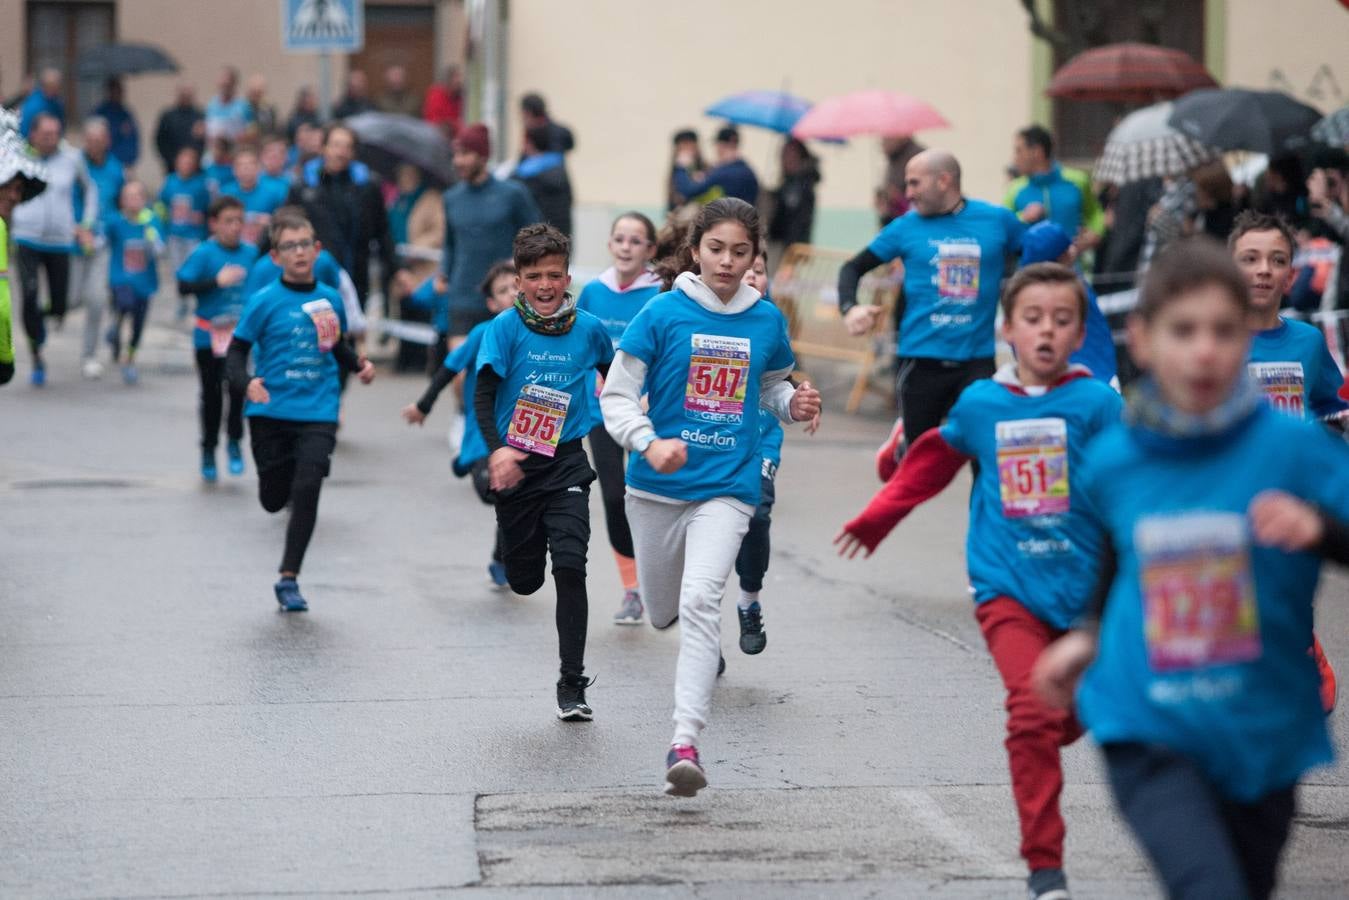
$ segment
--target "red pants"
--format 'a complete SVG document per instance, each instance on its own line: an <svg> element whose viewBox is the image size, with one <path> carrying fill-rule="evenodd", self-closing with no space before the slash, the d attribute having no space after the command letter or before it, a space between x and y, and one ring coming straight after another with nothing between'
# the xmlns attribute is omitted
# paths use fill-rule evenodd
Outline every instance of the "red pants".
<svg viewBox="0 0 1349 900"><path fill-rule="evenodd" d="M1007 691L1006 707L1008 714L1006 747L1008 752L1012 789L1018 812L1022 838L1020 852L1032 871L1043 868L1061 868L1065 827L1058 807L1063 783L1059 748L1075 741L1083 732L1072 713L1051 709L1032 690L1029 674L1040 653L1063 633L1040 620L1018 602L1008 597L999 597L976 606L976 617Z"/></svg>

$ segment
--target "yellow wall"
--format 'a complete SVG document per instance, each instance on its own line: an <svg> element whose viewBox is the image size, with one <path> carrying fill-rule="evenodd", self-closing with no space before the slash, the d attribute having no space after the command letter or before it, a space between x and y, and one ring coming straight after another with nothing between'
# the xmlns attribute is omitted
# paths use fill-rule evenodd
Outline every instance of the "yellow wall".
<svg viewBox="0 0 1349 900"><path fill-rule="evenodd" d="M671 133L687 124L710 136L719 123L701 116L701 109L725 94L752 88L785 89L811 99L869 87L896 89L923 98L943 112L954 128L920 134L922 142L950 147L964 163L968 192L983 197L1000 196L1013 130L1026 124L1030 106L1030 41L1021 7L1010 0L944 0L938 3L903 0L836 0L830 3L774 0L661 4L619 0L511 0L509 32L510 143L516 146L519 124L513 108L521 93L537 89L548 97L553 115L575 129L579 149L568 159L579 203L652 206L661 202ZM876 139L860 138L845 148L818 146L824 177L818 200L820 206L866 208L884 165ZM744 129L746 158L770 184L776 181L775 140L762 130Z"/></svg>
<svg viewBox="0 0 1349 900"><path fill-rule="evenodd" d="M1349 103L1349 10L1333 0L1226 0L1225 47L1225 72L1214 74L1231 86L1285 90L1304 102L1328 112ZM1312 87L1319 73L1323 74L1319 91Z"/></svg>

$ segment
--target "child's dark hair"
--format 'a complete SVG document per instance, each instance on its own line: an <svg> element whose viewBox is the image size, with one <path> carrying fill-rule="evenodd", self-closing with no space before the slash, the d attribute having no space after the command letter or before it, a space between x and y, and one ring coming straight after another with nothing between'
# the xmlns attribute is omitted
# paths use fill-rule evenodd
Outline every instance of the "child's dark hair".
<svg viewBox="0 0 1349 900"><path fill-rule="evenodd" d="M657 244L657 229L651 219L644 214L634 210L630 210L616 217L611 226L611 233L618 223L624 220L632 220L638 222L646 232L648 241L654 246Z"/></svg>
<svg viewBox="0 0 1349 900"><path fill-rule="evenodd" d="M1055 262L1040 262L1030 264L1016 271L1006 284L1001 297L1001 306L1005 318L1010 319L1015 309L1017 298L1026 288L1036 285L1061 285L1071 288L1076 297L1079 316L1079 324L1085 327L1088 305L1088 301L1084 285L1073 269Z"/></svg>
<svg viewBox="0 0 1349 900"><path fill-rule="evenodd" d="M1277 231L1287 244L1290 252L1295 251L1297 245L1292 227L1281 215L1264 213L1253 210L1244 210L1235 219L1228 240L1229 251L1234 250L1239 239L1250 232Z"/></svg>
<svg viewBox="0 0 1349 900"><path fill-rule="evenodd" d="M243 204L241 200L235 196L222 194L213 199L210 203L207 210L207 220L214 221L224 212L231 209L243 210Z"/></svg>
<svg viewBox="0 0 1349 900"><path fill-rule="evenodd" d="M663 249L667 244L667 237L675 237L681 229L686 229L686 236L674 245L673 250L654 263L655 272L662 280L664 290L670 290L676 277L684 271L698 271L692 253L706 232L722 222L733 221L742 225L748 233L752 244L752 255L757 256L764 245L758 211L750 204L737 198L723 197L700 208L692 222L685 226L674 217L666 223L658 249Z"/></svg>
<svg viewBox="0 0 1349 900"><path fill-rule="evenodd" d="M1195 237L1178 240L1169 245L1152 263L1145 275L1140 290L1139 302L1133 313L1148 323L1182 294L1204 286L1214 285L1224 290L1244 316L1250 309L1249 285L1225 247L1209 237Z"/></svg>
<svg viewBox="0 0 1349 900"><path fill-rule="evenodd" d="M569 262L570 258L570 243L567 237L555 227L544 223L537 223L521 229L515 237L513 248L514 265L519 269L532 265L549 256L561 256Z"/></svg>
<svg viewBox="0 0 1349 900"><path fill-rule="evenodd" d="M491 298L493 291L493 286L497 279L504 275L514 276L518 274L518 270L513 262L504 260L491 265L480 286L480 290L484 297Z"/></svg>
<svg viewBox="0 0 1349 900"><path fill-rule="evenodd" d="M269 244L274 247L279 243L280 235L287 230L296 230L307 229L314 235L314 228L310 220L306 216L302 207L295 205L281 206L274 211L268 231Z"/></svg>

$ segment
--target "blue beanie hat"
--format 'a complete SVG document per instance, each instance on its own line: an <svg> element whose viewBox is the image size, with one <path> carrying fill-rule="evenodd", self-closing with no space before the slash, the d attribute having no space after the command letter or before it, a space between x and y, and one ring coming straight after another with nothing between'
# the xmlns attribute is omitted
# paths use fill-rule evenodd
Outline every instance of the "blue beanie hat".
<svg viewBox="0 0 1349 900"><path fill-rule="evenodd" d="M1024 266L1032 263L1057 261L1069 248L1072 244L1071 238L1061 226L1052 222L1040 222L1028 229L1023 236L1020 264Z"/></svg>

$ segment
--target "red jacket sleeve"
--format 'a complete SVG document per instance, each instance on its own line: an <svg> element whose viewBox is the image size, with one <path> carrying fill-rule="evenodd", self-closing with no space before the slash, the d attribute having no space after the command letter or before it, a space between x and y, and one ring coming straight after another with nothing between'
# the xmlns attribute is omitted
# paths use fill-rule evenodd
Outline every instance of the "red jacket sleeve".
<svg viewBox="0 0 1349 900"><path fill-rule="evenodd" d="M860 515L845 525L844 530L858 538L872 552L892 529L917 506L940 493L954 478L970 458L956 450L942 438L938 428L924 433L907 451L898 470L870 502Z"/></svg>

